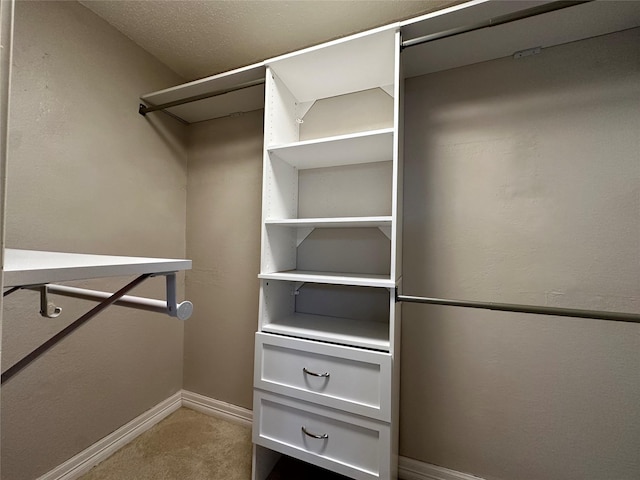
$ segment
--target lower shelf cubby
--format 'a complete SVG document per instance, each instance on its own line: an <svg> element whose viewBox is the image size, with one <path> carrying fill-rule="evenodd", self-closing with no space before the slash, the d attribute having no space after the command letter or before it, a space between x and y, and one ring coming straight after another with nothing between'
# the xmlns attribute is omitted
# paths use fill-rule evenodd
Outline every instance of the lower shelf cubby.
<svg viewBox="0 0 640 480"><path fill-rule="evenodd" d="M268 280L263 278L261 286L260 330L264 332L354 347L384 351L390 351L390 320L393 289L368 287L344 285L331 285L290 281Z"/></svg>

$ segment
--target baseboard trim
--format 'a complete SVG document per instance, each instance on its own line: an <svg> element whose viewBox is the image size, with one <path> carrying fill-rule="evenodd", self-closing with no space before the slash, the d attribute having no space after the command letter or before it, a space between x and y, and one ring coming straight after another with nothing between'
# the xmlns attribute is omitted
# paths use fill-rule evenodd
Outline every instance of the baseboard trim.
<svg viewBox="0 0 640 480"><path fill-rule="evenodd" d="M37 479L38 480L75 480L162 420L182 406L229 421L247 426L252 426L253 411L186 390L178 392L62 464ZM406 457L399 457L398 475L401 480L484 480L479 477L422 462Z"/></svg>
<svg viewBox="0 0 640 480"><path fill-rule="evenodd" d="M406 457L399 457L398 475L400 479L405 480L484 480L479 477L438 466L422 462Z"/></svg>
<svg viewBox="0 0 640 480"><path fill-rule="evenodd" d="M252 426L253 415L252 411L238 406L220 401L203 395L184 390L182 392L182 406L192 409L211 416L215 416L229 421L247 426Z"/></svg>
<svg viewBox="0 0 640 480"><path fill-rule="evenodd" d="M180 408L182 401L182 392L178 392L115 431L92 445L67 461L37 479L40 480L74 480L86 473L96 465L104 460L175 411Z"/></svg>

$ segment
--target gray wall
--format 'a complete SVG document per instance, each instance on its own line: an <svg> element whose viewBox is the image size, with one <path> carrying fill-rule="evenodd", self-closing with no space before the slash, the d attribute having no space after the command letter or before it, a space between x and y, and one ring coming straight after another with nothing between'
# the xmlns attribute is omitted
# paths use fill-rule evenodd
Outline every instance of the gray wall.
<svg viewBox="0 0 640 480"><path fill-rule="evenodd" d="M189 158L187 216L187 256L193 260L194 269L187 273L187 296L196 306L194 313L185 326L184 388L219 400L252 409L253 357L253 336L257 328L259 287L261 198L263 127L263 109L240 116L218 119L189 126Z"/></svg>
<svg viewBox="0 0 640 480"><path fill-rule="evenodd" d="M404 292L411 295L633 312L640 309L640 32L636 30L544 50L541 55L518 60L507 58L408 80L406 84L404 227ZM640 325L439 307L403 305L401 455L491 479L566 480L592 478L623 480L640 479L640 416Z"/></svg>
<svg viewBox="0 0 640 480"><path fill-rule="evenodd" d="M183 80L77 2L17 2L10 139L7 214L7 247L142 256L179 257L185 256L186 164L185 130L172 120L157 116L146 119L137 114L138 95L179 83ZM168 317L113 306L2 386L2 479L30 480L53 468L179 390L182 385L183 324ZM64 314L56 319L41 319L37 293L19 292L5 299L2 362L5 369L94 304L59 297ZM129 277L76 283L85 287L113 291L123 285ZM155 279L133 293L163 298L163 279Z"/></svg>

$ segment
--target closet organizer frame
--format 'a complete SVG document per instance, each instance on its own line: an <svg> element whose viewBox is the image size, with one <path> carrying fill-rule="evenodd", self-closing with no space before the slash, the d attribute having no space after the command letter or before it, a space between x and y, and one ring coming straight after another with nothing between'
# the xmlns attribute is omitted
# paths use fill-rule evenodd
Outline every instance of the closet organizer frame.
<svg viewBox="0 0 640 480"><path fill-rule="evenodd" d="M116 256L53 252L12 249L5 249L5 262L3 270L3 286L9 288L3 292L3 298L21 289L35 290L40 292L40 315L49 318L54 318L60 315L62 309L54 304L50 299L50 293L100 302L97 305L15 363L1 374L1 382L4 383L28 366L32 362L94 317L113 304L155 312L164 313L182 320L189 319L193 310L193 305L188 301L177 303L177 291L176 272L191 269L191 260ZM97 291L55 284L54 282L60 282L129 275L139 275L115 293ZM166 280L166 301L125 295L148 278L155 276L164 276Z"/></svg>
<svg viewBox="0 0 640 480"><path fill-rule="evenodd" d="M640 26L640 2L566 1L536 1L506 2L487 0L474 0L459 5L397 23L402 33L402 44L405 78L508 56L519 57L537 53L545 48ZM531 314L640 323L640 314L476 301L437 298L396 293L396 301L475 308ZM206 83L211 97L223 97L229 93L224 82L235 82L242 91L248 70L253 70L254 80L264 81L266 61L252 66L218 75L153 94L142 96L143 100L156 100L168 92L173 96L171 104L163 105L158 102L155 111L200 101L190 92ZM471 44L476 45L472 50L467 47ZM215 114L207 118L217 118Z"/></svg>
<svg viewBox="0 0 640 480"><path fill-rule="evenodd" d="M400 314L394 295L397 277L394 236L398 228L397 180L400 161L397 157L399 35L396 28L382 28L279 57L267 62L265 115L260 306L254 368L253 479L263 480L281 454L357 479L389 479L395 477L397 399ZM318 229L311 238L305 236L313 229Z"/></svg>

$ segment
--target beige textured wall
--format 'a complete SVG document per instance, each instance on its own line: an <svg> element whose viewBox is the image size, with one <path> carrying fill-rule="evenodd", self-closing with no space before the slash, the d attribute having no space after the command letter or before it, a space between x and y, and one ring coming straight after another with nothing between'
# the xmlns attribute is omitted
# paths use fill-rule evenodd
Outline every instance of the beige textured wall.
<svg viewBox="0 0 640 480"><path fill-rule="evenodd" d="M406 84L404 292L408 294L452 298L632 312L640 312L640 44L639 29L544 50L541 55L518 60L507 58L408 80ZM495 480L576 480L590 478L625 480L640 479L640 415L640 325L440 307L403 305L401 455Z"/></svg>
<svg viewBox="0 0 640 480"><path fill-rule="evenodd" d="M155 114L146 119L137 114L138 95L182 82L180 78L77 2L17 2L10 139L6 242L9 248L43 249L112 254L171 257L185 256L186 161L185 130L174 121ZM182 384L183 324L169 317L112 306L2 386L2 479L29 480L43 474L179 390ZM19 292L5 299L2 362L5 368L90 308L92 303L59 297L64 314L55 320L40 318L37 293ZM112 291L129 281L128 277L76 283L83 286ZM155 279L137 289L135 293L163 298L163 279Z"/></svg>
<svg viewBox="0 0 640 480"><path fill-rule="evenodd" d="M185 326L184 388L219 400L251 409L253 376L253 338L257 328L259 284L261 199L263 127L263 109L235 117L222 118L189 126L189 159L187 213L187 256L193 260L194 269L187 274L187 296L195 304L194 314Z"/></svg>
<svg viewBox="0 0 640 480"><path fill-rule="evenodd" d="M7 150L8 122L9 118L9 97L11 62L14 1L5 1L0 4L0 42L1 46L0 53L0 273L4 271L5 221L5 209ZM3 298L0 296L0 339L2 335L2 320ZM2 365L1 358L1 342L0 345L0 370ZM0 277L0 287L3 287L3 278ZM0 477L1 475L1 464L0 466Z"/></svg>

